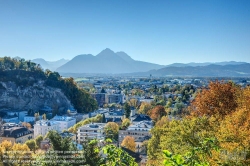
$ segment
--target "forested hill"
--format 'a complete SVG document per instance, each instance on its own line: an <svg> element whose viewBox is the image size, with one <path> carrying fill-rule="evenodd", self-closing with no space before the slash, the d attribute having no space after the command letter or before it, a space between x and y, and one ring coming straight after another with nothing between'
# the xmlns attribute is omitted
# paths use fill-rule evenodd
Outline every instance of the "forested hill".
<svg viewBox="0 0 250 166"><path fill-rule="evenodd" d="M95 100L91 96L91 95L82 89L79 89L73 79L74 78L63 78L56 72L52 72L48 70L43 71L40 65L30 61L26 61L23 59L19 60L17 59L13 59L9 57L0 58L0 96L2 97L6 96L8 88L9 87L5 87L10 83L14 85L16 91L13 97L17 97L21 89L26 91L21 91L27 95L33 95L31 93L40 93L39 90L43 89L47 92L51 90L56 91L50 94L56 96L56 92L61 91L71 103L78 112L88 112L92 111L97 108L97 104ZM22 101L22 99L19 99L15 101ZM42 84L42 87L38 86ZM57 101L59 105L61 103ZM16 102L15 105L19 105ZM48 93L44 95L49 95Z"/></svg>

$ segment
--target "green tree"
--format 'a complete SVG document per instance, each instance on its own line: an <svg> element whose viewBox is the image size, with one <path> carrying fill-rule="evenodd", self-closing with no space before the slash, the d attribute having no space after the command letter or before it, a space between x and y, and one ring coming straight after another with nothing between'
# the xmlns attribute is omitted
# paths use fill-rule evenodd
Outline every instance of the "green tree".
<svg viewBox="0 0 250 166"><path fill-rule="evenodd" d="M124 105L125 114L126 118L129 118L130 116L131 110L130 105L126 102Z"/></svg>
<svg viewBox="0 0 250 166"><path fill-rule="evenodd" d="M102 123L106 123L106 121L105 114L102 114Z"/></svg>
<svg viewBox="0 0 250 166"><path fill-rule="evenodd" d="M84 159L85 157L85 163L83 163L83 165L96 166L103 164L104 161L100 153L100 147L98 146L98 142L95 138L94 140L89 140L84 142L83 145Z"/></svg>
<svg viewBox="0 0 250 166"><path fill-rule="evenodd" d="M181 165L186 166L209 166L208 157L211 157L212 155L212 151L214 150L219 151L219 148L217 140L213 138L205 138L201 143L199 147L196 147L192 148L189 152L188 151L184 157L182 155L176 154L178 155L173 155L170 151L166 150L163 150L164 155L166 158L164 161L164 165L167 166L171 165L172 166L177 166Z"/></svg>
<svg viewBox="0 0 250 166"><path fill-rule="evenodd" d="M35 140L36 144L39 149L40 145L40 144L43 139L43 137L44 136L40 135L36 137Z"/></svg>
<svg viewBox="0 0 250 166"><path fill-rule="evenodd" d="M34 153L35 151L37 148L37 147L36 143L34 139L30 139L32 140L28 140L24 143L29 147L30 151L31 149Z"/></svg>
<svg viewBox="0 0 250 166"><path fill-rule="evenodd" d="M164 150L163 147L168 148L172 153L177 154L184 155L194 147L201 147L201 140L204 140L206 138L215 137L215 133L218 128L215 128L213 123L210 123L210 119L207 117L203 117L188 119L190 118L184 118L181 120L170 120L166 117L162 117L151 130L152 137L149 141L148 146L148 151L149 161L151 165L159 165L159 162L162 162L164 157L161 151Z"/></svg>
<svg viewBox="0 0 250 166"><path fill-rule="evenodd" d="M53 130L52 130L48 132L47 137L50 141L52 145L53 150L60 151L65 151L74 150L74 146L70 137L68 137L62 138L59 133Z"/></svg>
<svg viewBox="0 0 250 166"><path fill-rule="evenodd" d="M105 160L105 164L100 165L102 166L138 166L138 164L136 163L134 158L132 157L126 152L112 144L108 144L102 148L104 154L106 155Z"/></svg>

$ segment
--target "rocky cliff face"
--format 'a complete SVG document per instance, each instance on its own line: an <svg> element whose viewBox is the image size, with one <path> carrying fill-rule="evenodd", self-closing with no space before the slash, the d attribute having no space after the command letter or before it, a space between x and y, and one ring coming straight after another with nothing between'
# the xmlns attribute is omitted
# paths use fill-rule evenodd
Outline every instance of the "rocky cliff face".
<svg viewBox="0 0 250 166"><path fill-rule="evenodd" d="M27 110L31 109L36 111L44 107L44 106L48 106L52 108L53 109L59 110L60 112L65 111L71 106L71 103L60 89L52 88L53 87L44 86L44 82L43 81L39 81L39 82L35 84L32 86L26 87L22 87L16 86L16 84L12 82L0 82L2 85L0 89L0 111L3 110Z"/></svg>

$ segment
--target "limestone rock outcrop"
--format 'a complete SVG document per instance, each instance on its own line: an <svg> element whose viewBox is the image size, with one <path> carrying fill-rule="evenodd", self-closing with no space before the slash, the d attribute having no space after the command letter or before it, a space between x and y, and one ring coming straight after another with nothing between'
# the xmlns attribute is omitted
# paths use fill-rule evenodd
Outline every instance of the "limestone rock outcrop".
<svg viewBox="0 0 250 166"><path fill-rule="evenodd" d="M27 110L31 109L36 111L46 106L50 107L53 109L59 110L61 112L65 112L71 105L71 103L60 89L45 86L43 81L38 81L38 83L37 83L32 86L25 87L21 87L17 86L14 82L0 82L2 85L0 89L0 111L3 110Z"/></svg>

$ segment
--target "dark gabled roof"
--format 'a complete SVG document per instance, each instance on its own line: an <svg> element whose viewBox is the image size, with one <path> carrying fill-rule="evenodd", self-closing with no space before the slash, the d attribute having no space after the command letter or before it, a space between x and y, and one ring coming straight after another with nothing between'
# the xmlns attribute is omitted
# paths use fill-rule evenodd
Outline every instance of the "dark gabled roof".
<svg viewBox="0 0 250 166"><path fill-rule="evenodd" d="M120 118L115 118L114 117L113 122L122 122L122 119Z"/></svg>
<svg viewBox="0 0 250 166"><path fill-rule="evenodd" d="M143 136L145 137L140 137L136 139L135 138L135 142L142 142L150 139L152 137L148 136Z"/></svg>
<svg viewBox="0 0 250 166"><path fill-rule="evenodd" d="M90 124L89 127L92 128L97 128L100 127L96 124Z"/></svg>
<svg viewBox="0 0 250 166"><path fill-rule="evenodd" d="M138 122L146 120L147 121L151 121L152 120L148 115L142 114L137 114L132 117L134 122Z"/></svg>
<svg viewBox="0 0 250 166"><path fill-rule="evenodd" d="M122 150L126 152L131 156L134 158L135 158L135 162L138 163L143 159L140 158L140 154L134 152L124 147L121 147Z"/></svg>
<svg viewBox="0 0 250 166"><path fill-rule="evenodd" d="M13 127L9 129L5 129L3 135L1 136L6 137L11 137L16 138L32 133L33 131L26 129L28 128L22 127Z"/></svg>
<svg viewBox="0 0 250 166"><path fill-rule="evenodd" d="M109 114L110 115L119 116L123 116L124 114L124 110L112 110L114 111L110 111Z"/></svg>
<svg viewBox="0 0 250 166"><path fill-rule="evenodd" d="M122 122L122 119L120 118L105 118L106 120L106 122Z"/></svg>

